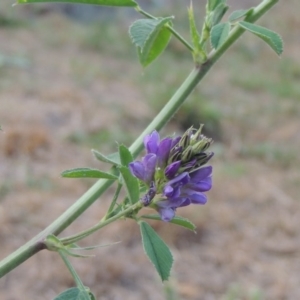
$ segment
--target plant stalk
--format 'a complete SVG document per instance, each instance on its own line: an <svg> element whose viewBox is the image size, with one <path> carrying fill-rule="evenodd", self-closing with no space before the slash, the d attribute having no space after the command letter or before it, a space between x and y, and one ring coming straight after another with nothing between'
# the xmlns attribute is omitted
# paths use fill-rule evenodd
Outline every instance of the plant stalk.
<svg viewBox="0 0 300 300"><path fill-rule="evenodd" d="M122 211L114 216L105 220L101 221L88 229L74 235L68 237L62 238L59 240L65 245L75 243L81 240L95 232L113 222L123 217L125 217L129 214L136 210L142 209L143 205L140 201L130 206L126 209Z"/></svg>

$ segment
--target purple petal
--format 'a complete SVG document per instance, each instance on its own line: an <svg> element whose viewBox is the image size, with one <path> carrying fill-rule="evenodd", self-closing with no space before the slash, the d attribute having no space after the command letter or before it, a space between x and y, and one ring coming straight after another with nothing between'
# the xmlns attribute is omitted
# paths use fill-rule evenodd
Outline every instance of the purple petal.
<svg viewBox="0 0 300 300"><path fill-rule="evenodd" d="M212 186L212 178L210 177L208 177L203 180L199 181L201 182L193 183L188 185L188 188L199 192L205 192L210 190Z"/></svg>
<svg viewBox="0 0 300 300"><path fill-rule="evenodd" d="M172 208L174 209L181 206L181 204L187 200L187 198L183 197L173 197L175 198L171 198L164 200L162 200L156 203L156 205L160 208Z"/></svg>
<svg viewBox="0 0 300 300"><path fill-rule="evenodd" d="M175 187L173 188L172 186L168 185L166 185L163 190L163 195L167 197L168 198L174 198L179 196L180 194L180 187Z"/></svg>
<svg viewBox="0 0 300 300"><path fill-rule="evenodd" d="M145 136L144 139L144 145L147 152L148 153L152 153L156 154L158 150L158 147L160 139L159 135L157 131L154 131L150 134Z"/></svg>
<svg viewBox="0 0 300 300"><path fill-rule="evenodd" d="M157 156L155 154L149 153L151 154L147 154L142 160L143 166L144 164L145 173L144 180L147 182L152 181L155 171L156 164L157 160Z"/></svg>
<svg viewBox="0 0 300 300"><path fill-rule="evenodd" d="M138 161L134 161L134 162L129 163L129 168L132 174L133 175L141 180L144 180L145 178L145 173L146 175L144 164L142 162Z"/></svg>
<svg viewBox="0 0 300 300"><path fill-rule="evenodd" d="M171 185L175 185L173 186L179 185L183 185L187 184L190 180L190 176L189 176L188 172L184 172L182 173L174 178L174 179L171 180L166 184Z"/></svg>
<svg viewBox="0 0 300 300"><path fill-rule="evenodd" d="M207 201L207 196L203 193L197 193L190 195L191 202L194 204L205 204Z"/></svg>
<svg viewBox="0 0 300 300"><path fill-rule="evenodd" d="M163 193L166 197L168 197L172 196L174 189L172 186L168 185L167 184L164 188Z"/></svg>
<svg viewBox="0 0 300 300"><path fill-rule="evenodd" d="M172 139L170 138L165 138L160 142L157 153L158 159L158 165L161 167L165 166L170 152L172 143Z"/></svg>
<svg viewBox="0 0 300 300"><path fill-rule="evenodd" d="M165 176L169 179L173 178L179 169L181 162L182 161L178 161L174 162L167 166L165 170Z"/></svg>
<svg viewBox="0 0 300 300"><path fill-rule="evenodd" d="M184 198L185 200L180 204L180 208L181 207L187 206L191 204L191 200L188 198Z"/></svg>
<svg viewBox="0 0 300 300"><path fill-rule="evenodd" d="M191 180L193 183L202 181L204 179L208 177L212 174L212 166L208 166L206 167L200 168L200 169L194 172L190 173L191 177Z"/></svg>
<svg viewBox="0 0 300 300"><path fill-rule="evenodd" d="M171 221L174 218L175 214L175 210L171 208L160 208L158 211L160 215L162 221L167 222Z"/></svg>

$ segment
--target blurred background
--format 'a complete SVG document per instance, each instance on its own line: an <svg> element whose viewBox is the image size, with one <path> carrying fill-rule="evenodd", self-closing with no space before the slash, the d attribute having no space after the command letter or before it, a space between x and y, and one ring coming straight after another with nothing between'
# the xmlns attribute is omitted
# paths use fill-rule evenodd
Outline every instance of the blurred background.
<svg viewBox="0 0 300 300"><path fill-rule="evenodd" d="M256 300L264 299L281 300L300 299L300 204L299 199L300 167L300 104L300 35L299 0L282 0L258 23L281 34L285 43L285 52L280 59L263 42L247 33L224 55L164 130L163 134L181 133L191 125L205 124L206 134L214 138L214 184L206 206L181 208L177 213L191 219L197 226L197 234L161 222L152 224L171 248L175 258L172 280L164 287L143 252L139 231L135 223L128 220L111 225L82 243L86 245L104 244L123 241L117 245L96 249L94 259L71 259L85 284L90 287L98 299L112 300L127 299ZM116 141L130 145L168 100L193 67L190 55L174 38L165 53L145 71L138 63L136 53L127 34L129 24L140 16L131 9L59 4L20 5L12 7L13 2L7 0L0 3L0 151L0 230L1 260L47 226L88 189L94 180L61 179L60 174L62 170L79 167L109 168L93 159L90 149L94 148L107 154L116 150ZM75 286L58 254L42 251L0 280L0 298L7 300L29 299L34 300L51 299L68 287ZM174 26L185 38L189 36L186 8L189 1L149 1L138 1L148 12L158 15L175 15ZM96 223L103 215L114 192L113 187L62 235L74 233ZM227 0L231 10L252 7L260 1ZM204 1L194 1L195 12L201 25L205 5Z"/></svg>

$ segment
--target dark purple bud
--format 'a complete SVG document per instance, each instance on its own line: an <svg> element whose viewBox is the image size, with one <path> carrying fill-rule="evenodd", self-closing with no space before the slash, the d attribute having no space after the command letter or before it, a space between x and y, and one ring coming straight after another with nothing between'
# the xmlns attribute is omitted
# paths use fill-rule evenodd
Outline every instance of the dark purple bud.
<svg viewBox="0 0 300 300"><path fill-rule="evenodd" d="M192 170L193 170L193 169L196 165L197 162L196 159L194 159L182 165L181 166L179 172L183 172L188 171L188 172Z"/></svg>
<svg viewBox="0 0 300 300"><path fill-rule="evenodd" d="M171 149L175 147L179 142L181 139L181 137L179 136L172 139Z"/></svg>
<svg viewBox="0 0 300 300"><path fill-rule="evenodd" d="M180 167L181 161L178 161L174 162L167 166L165 170L165 175L168 179L172 179L176 174Z"/></svg>
<svg viewBox="0 0 300 300"><path fill-rule="evenodd" d="M154 181L153 180L150 184L150 187L148 191L140 200L144 205L144 206L148 206L152 200L155 196L156 194L156 189Z"/></svg>

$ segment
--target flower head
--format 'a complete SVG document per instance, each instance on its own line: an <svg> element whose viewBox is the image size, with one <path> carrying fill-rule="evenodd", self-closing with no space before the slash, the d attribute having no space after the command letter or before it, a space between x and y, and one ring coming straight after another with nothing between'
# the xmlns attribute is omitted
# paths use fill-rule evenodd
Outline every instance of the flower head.
<svg viewBox="0 0 300 300"><path fill-rule="evenodd" d="M186 206L192 204L205 204L207 200L206 192L212 188L212 166L204 166L214 154L206 151L213 141L201 134L202 125L197 131L192 127L185 132L182 137L160 139L159 132L155 131L144 137L144 144L147 154L143 157L141 161L135 161L129 164L130 172L143 182L148 188L147 193L140 199L145 205L149 205L158 211L163 221L170 221L174 216L178 207Z"/></svg>

